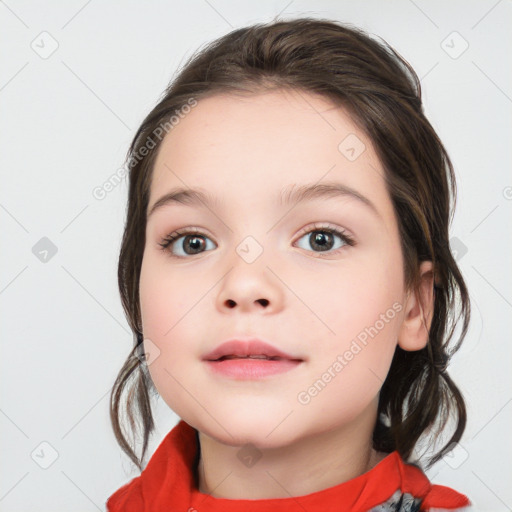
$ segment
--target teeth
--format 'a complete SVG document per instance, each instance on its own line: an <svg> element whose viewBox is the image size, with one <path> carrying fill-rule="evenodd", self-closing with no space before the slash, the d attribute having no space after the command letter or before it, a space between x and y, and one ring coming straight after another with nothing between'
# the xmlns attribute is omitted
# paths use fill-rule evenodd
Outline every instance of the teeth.
<svg viewBox="0 0 512 512"><path fill-rule="evenodd" d="M228 359L237 359L244 358L257 359L270 360L274 360L281 359L278 357L270 357L263 355L258 355L240 356L231 355L227 356L223 356L221 359L220 357L221 360Z"/></svg>

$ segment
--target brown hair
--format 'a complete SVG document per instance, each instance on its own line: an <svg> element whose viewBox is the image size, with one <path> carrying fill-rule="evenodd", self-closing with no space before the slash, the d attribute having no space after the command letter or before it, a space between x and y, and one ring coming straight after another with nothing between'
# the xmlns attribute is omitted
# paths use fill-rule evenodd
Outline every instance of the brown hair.
<svg viewBox="0 0 512 512"><path fill-rule="evenodd" d="M464 281L449 246L449 228L455 208L456 190L454 171L446 150L423 112L420 82L412 67L384 41L379 42L359 28L330 20L299 18L292 20L259 24L235 30L202 48L191 57L165 91L161 99L141 124L128 150L129 186L126 222L119 258L118 281L123 307L134 336L134 345L114 383L110 399L110 414L115 435L122 449L141 471L150 433L154 430L150 393L157 393L141 352L143 340L139 299L139 280L145 243L146 216L154 161L162 140L160 128L193 98L197 101L217 93L257 92L284 88L318 94L347 109L355 123L371 140L385 171L386 185L396 213L404 259L404 283L408 290L418 290L420 262L433 261L434 287L434 310L426 348L415 351L405 351L397 345L389 372L380 392L377 421L373 435L373 448L388 453L397 450L406 462L422 434L429 433L436 422L440 422L437 432L442 432L450 415L456 420L456 428L450 440L429 460L428 469L453 448L452 443L460 441L466 425L466 408L463 396L446 371L449 361L465 337L470 319L470 301ZM121 430L121 404L125 405L132 434L136 433L135 420L142 419L143 447L139 459ZM459 341L451 351L448 346L461 314L463 323ZM455 317L456 291L460 293L460 313ZM121 401L124 388L128 390L127 400ZM140 151L150 143L151 151Z"/></svg>

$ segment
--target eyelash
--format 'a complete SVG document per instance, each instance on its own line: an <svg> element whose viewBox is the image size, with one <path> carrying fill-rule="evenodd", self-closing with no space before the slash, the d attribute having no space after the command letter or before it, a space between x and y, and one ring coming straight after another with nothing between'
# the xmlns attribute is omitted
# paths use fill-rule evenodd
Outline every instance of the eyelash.
<svg viewBox="0 0 512 512"><path fill-rule="evenodd" d="M310 226L301 230L298 239L302 238L306 234L317 231L322 232L326 232L340 237L346 245L339 248L333 251L325 251L329 256L336 255L347 246L355 246L356 244L355 240L342 229L341 230L331 225L319 225L315 223L312 227ZM158 244L162 250L168 252L172 258L186 259L189 257L177 256L167 249L174 242L183 236L188 235L193 235L208 236L196 228L185 228L183 229L177 230L168 235ZM314 257L324 258L322 252L316 253L312 251L307 251L317 255Z"/></svg>

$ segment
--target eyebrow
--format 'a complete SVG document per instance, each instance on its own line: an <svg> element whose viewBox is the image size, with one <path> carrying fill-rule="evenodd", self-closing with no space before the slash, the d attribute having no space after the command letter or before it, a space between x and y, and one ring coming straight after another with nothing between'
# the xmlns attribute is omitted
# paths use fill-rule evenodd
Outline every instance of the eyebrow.
<svg viewBox="0 0 512 512"><path fill-rule="evenodd" d="M278 198L279 205L283 207L292 205L294 206L307 201L321 199L330 199L344 197L349 197L355 199L361 204L365 206L378 217L382 218L374 203L369 199L353 188L341 183L331 182L318 184L309 184L298 186L294 184L287 188L282 190ZM205 206L212 209L219 208L220 202L218 198L213 196L203 189L184 188L180 187L172 190L158 199L151 208L148 214L148 218L157 210L167 205L174 204L182 204L190 206Z"/></svg>

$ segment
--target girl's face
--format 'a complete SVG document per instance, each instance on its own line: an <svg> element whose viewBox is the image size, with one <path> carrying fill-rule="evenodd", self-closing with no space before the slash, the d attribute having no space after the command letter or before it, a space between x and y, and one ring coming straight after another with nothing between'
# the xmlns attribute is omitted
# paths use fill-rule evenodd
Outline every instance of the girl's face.
<svg viewBox="0 0 512 512"><path fill-rule="evenodd" d="M378 395L390 367L404 313L403 263L398 229L391 200L385 188L384 172L370 141L344 111L320 97L308 93L274 92L250 96L217 95L200 101L165 137L156 160L151 186L148 214L161 197L179 188L201 190L211 198L211 203L173 201L157 208L148 217L140 283L142 321L150 374L160 395L176 414L201 432L231 446L250 443L263 448L282 446L336 428L355 429L375 419ZM254 380L241 380L215 374L202 357L227 339L248 336L263 339L281 350L304 361L290 371ZM326 184L350 187L366 200L341 192L308 193L299 203L292 200L303 187ZM182 233L194 229L194 236L181 236L163 250L166 238L178 229ZM343 234L329 234L327 227Z"/></svg>

